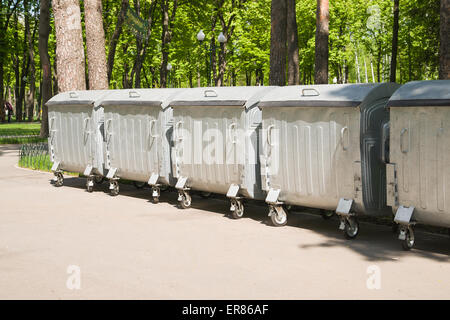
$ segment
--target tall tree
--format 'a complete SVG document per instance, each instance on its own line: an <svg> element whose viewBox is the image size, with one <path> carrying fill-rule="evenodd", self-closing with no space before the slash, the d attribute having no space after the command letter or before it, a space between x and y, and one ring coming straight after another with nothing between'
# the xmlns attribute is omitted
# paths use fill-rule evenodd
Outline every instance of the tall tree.
<svg viewBox="0 0 450 320"><path fill-rule="evenodd" d="M160 69L160 87L167 87L167 69L169 53L169 46L171 39L171 30L172 30L178 4L177 0L173 0L172 11L170 12L170 0L161 0L162 26L161 46L162 58Z"/></svg>
<svg viewBox="0 0 450 320"><path fill-rule="evenodd" d="M277 85L284 86L286 83L286 53L287 49L286 46L287 34L286 30L287 22L287 0L271 0L271 25L270 66L269 85Z"/></svg>
<svg viewBox="0 0 450 320"><path fill-rule="evenodd" d="M390 82L396 82L397 60L398 41L399 21L399 0L394 0L393 17L393 26L392 47L391 65L390 72Z"/></svg>
<svg viewBox="0 0 450 320"><path fill-rule="evenodd" d="M53 0L53 10L55 23L56 45L57 77L59 93L72 90L86 90L85 71L85 60L81 24L81 18L79 0Z"/></svg>
<svg viewBox="0 0 450 320"><path fill-rule="evenodd" d="M102 4L101 0L84 0L86 36L86 44L88 65L89 89L94 90L108 89L108 84L107 69L105 47L105 38L102 20Z"/></svg>
<svg viewBox="0 0 450 320"><path fill-rule="evenodd" d="M296 5L295 0L287 0L287 37L288 71L288 85L299 85L299 55L297 22L296 17Z"/></svg>
<svg viewBox="0 0 450 320"><path fill-rule="evenodd" d="M27 117L29 122L33 121L34 113L34 103L36 91L36 78L35 74L36 72L36 68L34 58L34 42L37 29L38 25L36 19L34 19L34 27L32 33L29 26L26 34L26 38L28 51L28 57L30 69L29 78L29 89L27 101L26 105ZM28 20L30 19L31 15L30 11L26 11L25 13ZM32 11L37 12L37 7Z"/></svg>
<svg viewBox="0 0 450 320"><path fill-rule="evenodd" d="M114 32L109 42L108 58L107 63L107 71L108 81L110 81L112 76L112 72L114 64L116 50L119 39L122 32L123 26L124 20L125 22L126 13L129 7L129 0L122 0L121 7L118 17Z"/></svg>
<svg viewBox="0 0 450 320"><path fill-rule="evenodd" d="M40 131L40 137L48 137L49 133L48 116L48 108L45 103L52 97L52 75L50 58L48 50L48 40L51 29L50 24L50 0L40 0L39 34L39 54L41 63L42 75L41 95L42 97L42 119Z"/></svg>
<svg viewBox="0 0 450 320"><path fill-rule="evenodd" d="M316 21L315 49L315 68L314 79L316 84L328 84L328 62L329 50L328 46L329 28L329 0L317 0Z"/></svg>
<svg viewBox="0 0 450 320"><path fill-rule="evenodd" d="M439 75L439 79L450 79L450 17L450 0L441 0L440 11L440 42Z"/></svg>
<svg viewBox="0 0 450 320"><path fill-rule="evenodd" d="M18 5L21 0L9 0L5 1L0 1L0 57L0 119L3 123L5 120L4 99L4 66L7 53L7 32L9 27L10 19L13 14L16 10Z"/></svg>

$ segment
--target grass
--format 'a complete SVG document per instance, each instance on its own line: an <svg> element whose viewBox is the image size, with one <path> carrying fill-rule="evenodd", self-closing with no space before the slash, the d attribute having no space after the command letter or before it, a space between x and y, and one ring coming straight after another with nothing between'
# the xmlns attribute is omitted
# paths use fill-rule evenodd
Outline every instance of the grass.
<svg viewBox="0 0 450 320"><path fill-rule="evenodd" d="M37 142L44 142L48 139L39 137L40 129L40 122L23 122L15 123L0 123L0 144L21 144Z"/></svg>
<svg viewBox="0 0 450 320"><path fill-rule="evenodd" d="M27 168L46 172L51 172L51 168L53 164L50 159L50 156L47 154L40 154L42 155L26 156L22 156L19 160L18 166L23 168ZM78 177L81 174L77 173L64 171L64 174L68 174L69 175Z"/></svg>

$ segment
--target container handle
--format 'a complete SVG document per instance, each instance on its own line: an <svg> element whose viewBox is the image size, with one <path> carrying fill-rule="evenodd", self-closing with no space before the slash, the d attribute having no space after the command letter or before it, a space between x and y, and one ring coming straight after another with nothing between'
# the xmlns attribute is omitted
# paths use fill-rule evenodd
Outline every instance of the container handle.
<svg viewBox="0 0 450 320"><path fill-rule="evenodd" d="M404 128L401 130L400 137L400 149L402 153L408 153L409 151L409 147L410 143L409 139L410 139L409 133L409 129L408 128ZM406 132L408 132L408 148L405 148L403 138Z"/></svg>
<svg viewBox="0 0 450 320"><path fill-rule="evenodd" d="M175 130L174 135L175 141L179 141L183 140L183 137L179 135L179 131L181 126L183 122L182 121L178 121L175 125L174 128Z"/></svg>
<svg viewBox="0 0 450 320"><path fill-rule="evenodd" d="M136 91L134 90L130 90L129 93L129 97L132 98L139 98L140 96L140 94Z"/></svg>
<svg viewBox="0 0 450 320"><path fill-rule="evenodd" d="M349 131L347 126L346 126L342 128L340 133L341 135L342 147L344 151L347 151L348 149L348 143L347 146L344 142L344 136L345 132L347 132L347 136L348 138L348 133Z"/></svg>
<svg viewBox="0 0 450 320"><path fill-rule="evenodd" d="M216 91L211 89L208 89L204 91L204 97L217 97L218 95ZM211 94L208 94L209 93Z"/></svg>
<svg viewBox="0 0 450 320"><path fill-rule="evenodd" d="M107 141L106 141L108 146L109 144L111 139L112 133L112 131L111 133L109 129L110 127L111 122L112 124L112 119L107 119L105 125L105 132Z"/></svg>
<svg viewBox="0 0 450 320"><path fill-rule="evenodd" d="M157 120L153 119L149 121L149 134L151 138L156 138L160 136L157 134L153 134L153 130L152 130L154 126L155 123L156 125Z"/></svg>
<svg viewBox="0 0 450 320"><path fill-rule="evenodd" d="M385 122L382 128L382 151L382 161L385 163L389 163L389 150L390 144L389 146L390 134L390 126L389 122Z"/></svg>
<svg viewBox="0 0 450 320"><path fill-rule="evenodd" d="M69 97L72 98L78 98L79 97L77 93L78 92L72 91L69 92Z"/></svg>
<svg viewBox="0 0 450 320"><path fill-rule="evenodd" d="M272 147L275 145L272 142L271 135L272 131L275 127L275 125L269 125L267 129L267 142L270 147Z"/></svg>
<svg viewBox="0 0 450 320"><path fill-rule="evenodd" d="M312 88L305 88L303 89L302 90L302 96L319 96L320 94L316 89ZM308 91L313 93L310 94L307 94Z"/></svg>
<svg viewBox="0 0 450 320"><path fill-rule="evenodd" d="M236 122L235 124L234 122L229 125L229 137L231 141L232 144L236 144L237 143L237 139L235 134L234 137L236 139L233 139L232 133L232 129L236 129Z"/></svg>

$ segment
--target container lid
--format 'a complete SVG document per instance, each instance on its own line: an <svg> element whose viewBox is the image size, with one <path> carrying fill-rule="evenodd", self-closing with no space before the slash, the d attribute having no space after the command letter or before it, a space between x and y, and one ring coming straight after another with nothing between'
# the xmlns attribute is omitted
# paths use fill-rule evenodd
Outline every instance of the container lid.
<svg viewBox="0 0 450 320"><path fill-rule="evenodd" d="M187 89L171 88L152 88L150 89L133 89L111 90L104 96L100 102L101 105L115 105L119 106L130 105L134 105L154 107L157 106L165 109L169 104L173 98Z"/></svg>
<svg viewBox="0 0 450 320"><path fill-rule="evenodd" d="M450 80L429 80L427 81L414 81L405 84L393 94L388 103L387 107L417 107L450 106Z"/></svg>
<svg viewBox="0 0 450 320"><path fill-rule="evenodd" d="M313 85L300 85L279 87L265 95L261 100L260 107L355 107L360 105L364 99L368 96L371 91L380 86L391 86L394 84L388 83L371 83L369 84L335 84Z"/></svg>
<svg viewBox="0 0 450 320"><path fill-rule="evenodd" d="M55 106L60 105L58 106L81 105L92 105L93 107L98 105L98 101L104 96L108 93L108 90L83 90L81 91L69 91L60 93L48 100L46 104L48 106Z"/></svg>
<svg viewBox="0 0 450 320"><path fill-rule="evenodd" d="M172 106L238 106L250 108L259 102L261 98L268 92L276 88L275 86L247 86L245 87L204 87L192 88L183 92L174 99L170 104Z"/></svg>

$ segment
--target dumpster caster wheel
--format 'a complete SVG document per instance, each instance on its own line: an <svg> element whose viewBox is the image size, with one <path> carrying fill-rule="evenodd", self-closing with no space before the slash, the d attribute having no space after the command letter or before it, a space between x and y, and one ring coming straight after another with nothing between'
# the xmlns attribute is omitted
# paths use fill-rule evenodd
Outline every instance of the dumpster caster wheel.
<svg viewBox="0 0 450 320"><path fill-rule="evenodd" d="M94 192L93 191L93 187L91 186L87 186L87 191L90 193Z"/></svg>
<svg viewBox="0 0 450 320"><path fill-rule="evenodd" d="M86 186L87 192L91 193L93 192L93 188L95 179L94 177L88 177L87 179Z"/></svg>
<svg viewBox="0 0 450 320"><path fill-rule="evenodd" d="M180 190L178 199L180 208L185 209L189 208L191 205L191 197L188 193L184 191L181 191Z"/></svg>
<svg viewBox="0 0 450 320"><path fill-rule="evenodd" d="M200 195L202 198L206 199L210 197L212 193L210 192L201 192Z"/></svg>
<svg viewBox="0 0 450 320"><path fill-rule="evenodd" d="M332 218L335 214L335 212L330 210L320 209L320 212L321 216L324 220L328 220Z"/></svg>
<svg viewBox="0 0 450 320"><path fill-rule="evenodd" d="M134 186L138 189L140 189L144 188L146 183L144 182L133 181Z"/></svg>
<svg viewBox="0 0 450 320"><path fill-rule="evenodd" d="M244 206L241 200L235 199L231 199L231 209L230 207L231 213L231 217L234 219L239 219L243 217L244 213Z"/></svg>
<svg viewBox="0 0 450 320"><path fill-rule="evenodd" d="M111 181L110 184L110 192L111 196L117 196L119 193L119 185L118 181Z"/></svg>
<svg viewBox="0 0 450 320"><path fill-rule="evenodd" d="M152 193L153 203L157 204L159 202L160 192L160 187L156 186L153 186L152 189Z"/></svg>
<svg viewBox="0 0 450 320"><path fill-rule="evenodd" d="M105 179L104 178L103 176L95 176L93 180L94 180L94 183L99 185L103 183Z"/></svg>
<svg viewBox="0 0 450 320"><path fill-rule="evenodd" d="M287 214L283 207L280 205L276 205L278 206L270 206L270 211L269 215L270 215L272 225L277 227L284 226L287 224Z"/></svg>
<svg viewBox="0 0 450 320"><path fill-rule="evenodd" d="M400 227L399 236L403 250L408 251L412 249L414 245L415 241L415 238L413 230L411 227Z"/></svg>
<svg viewBox="0 0 450 320"><path fill-rule="evenodd" d="M359 232L359 224L358 220L354 217L349 217L345 219L345 226L343 231L345 238L351 240L351 239L355 239Z"/></svg>
<svg viewBox="0 0 450 320"><path fill-rule="evenodd" d="M60 172L56 172L55 175L54 181L54 185L57 187L61 187L62 186L64 182L64 178L62 173Z"/></svg>

